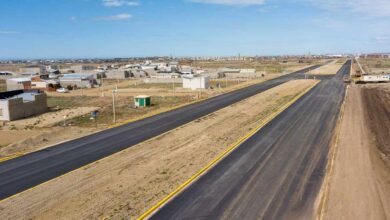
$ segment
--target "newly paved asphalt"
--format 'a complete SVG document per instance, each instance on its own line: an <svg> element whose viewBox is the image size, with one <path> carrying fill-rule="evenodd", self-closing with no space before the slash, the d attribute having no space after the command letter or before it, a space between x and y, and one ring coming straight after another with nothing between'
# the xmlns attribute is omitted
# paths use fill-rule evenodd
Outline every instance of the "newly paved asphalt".
<svg viewBox="0 0 390 220"><path fill-rule="evenodd" d="M91 135L75 140L64 143L20 157L1 163L0 164L0 199L3 199L73 170L125 149L163 133L189 122L249 97L296 78L303 78L303 73L313 69L318 68L318 65L268 81L222 95L194 104L139 121L114 128Z"/></svg>
<svg viewBox="0 0 390 220"><path fill-rule="evenodd" d="M151 216L151 219L241 219L249 220L254 219L312 219L313 205L325 172L327 157L333 133L339 114L345 91L345 87L342 76L349 73L350 62L347 62L335 77L323 81L240 146L233 152L172 200Z"/></svg>

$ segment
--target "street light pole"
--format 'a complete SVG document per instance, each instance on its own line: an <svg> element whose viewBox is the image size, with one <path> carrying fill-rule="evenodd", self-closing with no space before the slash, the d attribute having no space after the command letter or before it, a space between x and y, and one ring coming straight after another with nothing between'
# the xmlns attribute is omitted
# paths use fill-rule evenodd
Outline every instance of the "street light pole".
<svg viewBox="0 0 390 220"><path fill-rule="evenodd" d="M200 89L199 94L199 99L201 99L202 93L202 78L203 77L199 76L200 87L198 88Z"/></svg>

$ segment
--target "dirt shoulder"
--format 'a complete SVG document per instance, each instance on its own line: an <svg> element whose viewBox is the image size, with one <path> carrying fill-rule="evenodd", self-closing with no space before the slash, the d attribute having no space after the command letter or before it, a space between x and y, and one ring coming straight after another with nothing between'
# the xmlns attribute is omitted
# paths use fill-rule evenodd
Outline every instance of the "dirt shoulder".
<svg viewBox="0 0 390 220"><path fill-rule="evenodd" d="M354 85L349 88L345 103L345 109L343 117L340 123L340 127L334 163L333 171L330 175L329 189L327 195L322 218L331 220L336 219L389 219L390 215L390 187L389 170L379 156L376 144L371 133L371 126L377 126L380 121L375 121L364 113L377 114L378 111L366 107L365 98L360 87ZM369 105L376 105L380 106L384 103L376 102ZM389 134L388 130L386 136Z"/></svg>
<svg viewBox="0 0 390 220"><path fill-rule="evenodd" d="M0 130L0 159L4 157L11 156L17 154L24 154L43 149L63 141L67 141L78 138L88 135L97 131L96 128L91 128L69 127L65 128L61 127L55 127L51 128L47 128L36 130ZM67 129L66 131L63 129Z"/></svg>
<svg viewBox="0 0 390 220"><path fill-rule="evenodd" d="M4 201L0 202L0 219L19 219L23 218L42 219L84 219L109 218L117 219L126 218L134 218L139 215L162 198L167 195L238 139L256 126L260 120L265 118L275 110L283 105L317 81L311 80L296 80L281 85L227 107L159 136L60 177Z"/></svg>

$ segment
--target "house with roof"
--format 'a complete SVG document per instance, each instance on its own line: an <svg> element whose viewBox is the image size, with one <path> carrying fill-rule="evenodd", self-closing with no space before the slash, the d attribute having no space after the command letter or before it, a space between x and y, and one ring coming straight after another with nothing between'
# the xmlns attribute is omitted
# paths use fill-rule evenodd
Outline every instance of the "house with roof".
<svg viewBox="0 0 390 220"><path fill-rule="evenodd" d="M31 78L27 77L23 77L25 78L10 78L6 80L6 83L7 91L18 90L31 89Z"/></svg>
<svg viewBox="0 0 390 220"><path fill-rule="evenodd" d="M0 92L0 121L10 121L28 117L44 113L47 111L47 99L45 93L38 90L12 90L14 91Z"/></svg>

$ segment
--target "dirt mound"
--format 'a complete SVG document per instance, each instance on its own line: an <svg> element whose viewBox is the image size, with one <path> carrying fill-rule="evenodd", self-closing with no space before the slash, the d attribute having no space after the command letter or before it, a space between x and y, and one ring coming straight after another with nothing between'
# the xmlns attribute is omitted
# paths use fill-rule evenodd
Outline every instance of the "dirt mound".
<svg viewBox="0 0 390 220"><path fill-rule="evenodd" d="M390 104L390 86L389 90L378 87L376 88L364 88L362 92L363 99L363 103L366 110L366 117L369 122L369 128L372 135L373 140L379 152L380 156L385 162L388 168L390 168Z"/></svg>

